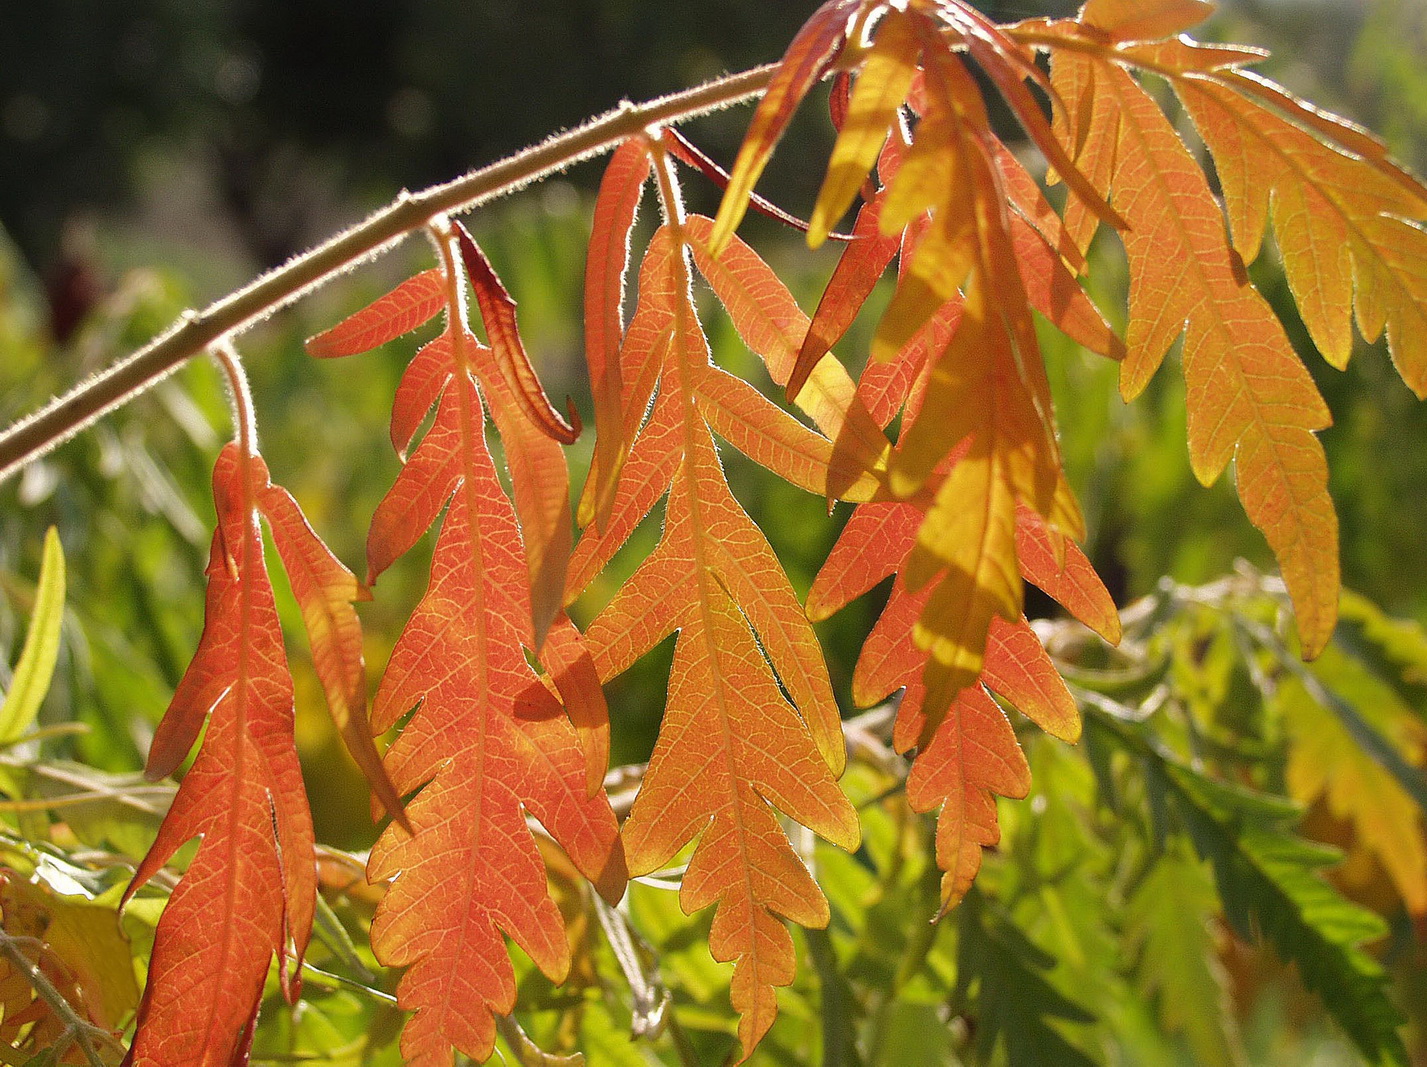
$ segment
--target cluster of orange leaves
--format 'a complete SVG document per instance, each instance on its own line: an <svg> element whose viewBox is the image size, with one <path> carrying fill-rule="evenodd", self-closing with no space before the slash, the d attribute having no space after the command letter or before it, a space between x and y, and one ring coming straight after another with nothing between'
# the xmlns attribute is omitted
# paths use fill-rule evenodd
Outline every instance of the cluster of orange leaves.
<svg viewBox="0 0 1427 1067"><path fill-rule="evenodd" d="M153 745L150 774L174 771L207 721L206 739L135 887L194 835L204 841L163 916L129 1063L146 1065L243 1063L264 978L274 955L293 998L315 899L311 828L292 742L292 696L258 523L266 518L299 601L332 710L392 818L370 857L369 878L390 884L371 931L378 959L402 967L403 1053L412 1064L449 1064L453 1048L483 1059L516 998L507 935L555 982L569 970L569 947L525 813L531 814L609 901L696 841L681 883L685 911L717 905L708 943L714 958L734 961L732 995L745 1057L768 1030L796 960L784 919L815 927L829 921L827 902L778 822L779 813L848 850L859 843L858 817L836 783L847 759L836 705L812 624L893 575L893 592L856 665L854 699L867 706L903 688L893 744L914 757L907 797L916 810L937 811L944 909L964 895L997 831L994 795L1025 796L1030 772L998 698L1068 742L1080 731L1075 703L1021 612L1025 578L1111 642L1119 637L1116 608L1078 547L1085 523L1064 475L1033 311L1091 350L1121 361L1123 394L1136 395L1182 335L1193 471L1208 484L1234 459L1240 498L1278 557L1310 656L1333 631L1338 591L1336 525L1318 431L1329 414L1278 322L1245 275L1272 218L1292 288L1314 342L1335 366L1349 358L1353 316L1368 340L1384 332L1405 381L1427 395L1427 191L1361 130L1312 109L1243 68L1264 53L1174 37L1208 12L1205 0L1089 0L1077 19L996 25L958 0L828 0L795 38L757 108L716 221L684 214L674 162L690 152L670 131L649 130L617 148L599 193L587 262L586 339L597 437L589 476L573 517L563 447L579 432L548 403L516 330L515 304L466 230L442 220L431 227L440 262L308 344L323 359L365 352L444 316L444 330L412 359L396 392L390 440L405 464L370 525L368 584L441 518L428 590L395 647L367 722L359 624L351 603L370 594L318 541L247 441L224 449L213 478L218 507L203 641ZM806 92L831 71L837 140L808 231L815 246L862 196L842 257L811 320L735 229L779 135ZM763 535L728 490L714 435L797 486L857 506L803 607ZM632 810L621 828L601 787L610 745L601 685L677 632L663 728ZM695 269L812 428L712 361L691 291ZM1102 224L1119 231L1130 266L1129 328L1121 341L1080 287L1091 239ZM661 541L581 634L565 613L661 500L666 500ZM1061 212L994 133L968 60L997 87L1068 196ZM894 259L897 285L859 380L830 353ZM1214 157L1231 225L1194 158L1132 73L1167 78ZM632 319L623 316L636 210L652 175L663 219L644 249ZM488 416L502 441L511 489L503 489L485 439ZM370 738L411 715L379 766ZM486 341L467 321L471 288Z"/></svg>

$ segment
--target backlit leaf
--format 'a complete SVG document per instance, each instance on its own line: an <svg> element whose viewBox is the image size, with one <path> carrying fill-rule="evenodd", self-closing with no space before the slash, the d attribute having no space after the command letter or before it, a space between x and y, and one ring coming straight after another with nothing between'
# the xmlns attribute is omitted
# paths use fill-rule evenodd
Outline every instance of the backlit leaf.
<svg viewBox="0 0 1427 1067"><path fill-rule="evenodd" d="M444 509L429 587L392 653L373 711L373 730L383 731L411 712L410 720L384 760L398 791L417 794L406 810L413 832L390 825L371 853L369 877L394 880L373 921L373 948L384 963L408 968L398 992L400 1005L415 1012L402 1035L402 1050L410 1064L447 1064L454 1047L478 1059L490 1055L495 1037L494 1015L514 1008L515 980L502 935L509 935L553 981L562 979L570 964L562 920L547 891L545 869L523 813L529 810L608 899L619 899L626 880L614 816L599 785L608 751L607 715L588 657L568 620L558 614L564 567L558 532L569 538L568 482L562 453L532 395L517 399L523 364L509 302L491 276L484 279L488 329L508 348L503 361L465 330L460 265L483 262L457 233L442 243L448 328L415 358L397 398L404 425L417 426L434 401L436 417L377 510L368 542L371 573L377 574L412 546ZM525 652L537 646L531 595L553 581L526 562L526 532L532 545L558 559L553 611L547 607L546 678L536 672ZM485 441L485 413L476 382L483 388L510 462L515 506L501 487Z"/></svg>
<svg viewBox="0 0 1427 1067"><path fill-rule="evenodd" d="M152 779L168 774L184 759L206 721L208 730L154 843L136 871L128 895L152 878L186 840L202 836L198 852L172 895L159 922L135 1039L126 1062L137 1067L223 1067L244 1061L270 960L277 956L284 994L293 1001L300 987L299 970L311 931L316 885L313 833L294 743L292 686L263 553L256 500L269 481L261 460L229 444L220 455L213 478L218 520L210 557L205 625L198 649L153 740L147 772Z"/></svg>
<svg viewBox="0 0 1427 1067"><path fill-rule="evenodd" d="M33 726L51 682L58 656L65 597L65 560L57 531L52 526L46 533L34 604L24 644L14 668L9 688L0 704L0 744L10 743L22 737Z"/></svg>
<svg viewBox="0 0 1427 1067"><path fill-rule="evenodd" d="M707 390L717 399L721 372L713 367L691 300L682 230L665 226L652 238L640 276L639 305L622 353L626 381L649 373L640 365L656 361L658 392L652 412L632 443L606 531L586 528L572 560L572 593L595 575L661 495L669 492L662 541L588 628L587 639L602 678L616 676L670 633L678 631L665 718L648 771L622 834L632 874L653 872L695 836L699 838L682 885L681 904L689 913L717 902L709 943L715 959L735 961L732 994L745 1058L751 1054L777 1014L774 988L793 981L793 943L779 916L818 927L828 920L827 904L779 825L774 809L847 849L858 841L857 817L833 780L845 760L841 729L817 641L769 545L729 492L704 414ZM724 410L753 406L724 398ZM790 370L796 343L785 357Z"/></svg>
<svg viewBox="0 0 1427 1067"><path fill-rule="evenodd" d="M1197 478L1208 485L1236 458L1236 484L1249 517L1264 533L1274 551L1294 601L1303 647L1310 656L1321 650L1334 626L1338 589L1337 521L1327 490L1326 461L1314 432L1329 425L1328 411L1265 300L1241 277L1224 239L1222 215L1199 168L1155 104L1124 69L1108 61L1068 50L1056 51L1052 77L1069 111L1064 131L1079 160L1131 224L1123 237L1130 264L1130 325L1120 383L1126 398L1138 395L1175 340L1184 333L1183 366L1188 389L1190 459Z"/></svg>
<svg viewBox="0 0 1427 1067"><path fill-rule="evenodd" d="M1232 221L1235 247L1247 262L1255 259L1271 212L1286 275L1304 321L1319 351L1334 367L1345 367L1352 350L1351 320L1354 309L1361 332L1372 341L1386 328L1389 348L1404 380L1421 398L1427 396L1427 260L1427 187L1402 181L1400 171L1380 169L1263 107L1255 106L1236 88L1258 86L1250 74L1228 69L1213 75L1175 79L1176 89L1214 155Z"/></svg>
<svg viewBox="0 0 1427 1067"><path fill-rule="evenodd" d="M795 36L759 102L735 161L708 244L715 252L720 251L737 228L747 208L749 197L771 154L802 98L823 74L831 59L842 46L854 19L866 5L865 0L827 0L807 21Z"/></svg>
<svg viewBox="0 0 1427 1067"><path fill-rule="evenodd" d="M587 494L590 502L581 501L580 523L605 529L623 457L622 378L619 353L624 334L623 307L630 256L630 236L643 188L650 172L649 150L642 138L630 138L615 151L603 177L595 207L593 228L586 259L584 310L586 358L595 405L596 442Z"/></svg>

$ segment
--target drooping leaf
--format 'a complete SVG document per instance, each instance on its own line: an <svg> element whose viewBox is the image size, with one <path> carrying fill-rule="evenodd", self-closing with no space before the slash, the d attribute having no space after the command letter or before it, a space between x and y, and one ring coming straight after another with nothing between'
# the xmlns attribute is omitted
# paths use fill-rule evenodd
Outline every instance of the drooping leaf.
<svg viewBox="0 0 1427 1067"><path fill-rule="evenodd" d="M560 445L572 443L580 431L578 418L573 426L565 422L547 400L516 329L515 303L468 232L458 223L452 226L488 331L490 346L470 350L493 417L506 448L506 462L510 471L515 505L528 566L535 648L539 649L561 608L567 564L573 540L567 463Z"/></svg>
<svg viewBox="0 0 1427 1067"><path fill-rule="evenodd" d="M862 0L827 0L808 20L795 36L758 104L734 164L709 241L710 247L716 252L720 251L736 229L746 210L749 197L771 154L802 98L824 73L829 62L842 46L855 18L867 4Z"/></svg>
<svg viewBox="0 0 1427 1067"><path fill-rule="evenodd" d="M1060 132L1091 179L1131 223L1123 237L1130 264L1130 324L1120 386L1127 399L1140 393L1175 339L1184 333L1183 364L1188 391L1190 460L1197 478L1208 485L1235 459L1237 489L1250 518L1264 533L1274 551L1294 601L1303 648L1310 656L1321 650L1334 626L1338 589L1337 522L1327 490L1326 461L1314 432L1328 425L1330 415L1267 303L1242 275L1226 243L1221 213L1203 174L1160 110L1126 70L1105 58L1064 49L1055 51L1052 75L1065 109Z"/></svg>
<svg viewBox="0 0 1427 1067"><path fill-rule="evenodd" d="M568 535L568 483L562 453L532 396L517 399L525 366L509 304L488 276L483 304L491 334L507 347L503 361L465 330L460 266L483 263L459 231L442 242L448 328L416 357L408 371L416 383L398 392L398 415L413 428L435 402L438 412L375 514L368 544L373 575L409 549L444 509L428 590L395 646L373 708L373 729L383 731L411 712L411 719L384 759L398 791L417 794L406 810L414 833L389 826L370 855L369 877L394 880L373 921L373 947L384 963L409 967L399 989L399 1003L415 1013L402 1035L402 1051L411 1064L449 1064L453 1047L479 1059L489 1055L495 1038L494 1013L509 1014L515 1003L515 979L501 934L509 935L553 981L563 979L570 960L561 917L546 888L545 869L521 809L530 811L607 898L617 900L626 884L614 815L598 784L607 750L607 714L577 633L562 615L548 617L548 682L525 655L537 647L531 592L550 580L526 562L526 535L542 552L558 549L561 517ZM502 488L487 448L478 379L502 437L512 472L514 507Z"/></svg>
<svg viewBox="0 0 1427 1067"><path fill-rule="evenodd" d="M643 188L650 172L649 150L642 138L629 138L616 149L603 177L595 207L593 228L586 259L584 310L586 358L595 406L596 442L586 497L581 499L580 523L604 530L623 458L622 374L619 353L624 334L623 306L630 259L630 236Z"/></svg>
<svg viewBox="0 0 1427 1067"><path fill-rule="evenodd" d="M1314 344L1330 363L1342 369L1351 355L1353 312L1364 336L1372 341L1386 328L1389 349L1405 382L1422 398L1427 398L1427 261L1427 186L1403 180L1402 171L1378 166L1330 141L1319 138L1288 119L1245 97L1264 84L1247 71L1226 69L1178 78L1173 83L1212 152L1224 189L1236 249L1247 262L1256 257L1271 213L1284 270Z"/></svg>
<svg viewBox="0 0 1427 1067"><path fill-rule="evenodd" d="M907 785L909 803L917 811L938 811L937 860L943 871L942 910L952 907L966 894L980 866L982 849L1000 840L993 795L1021 798L1029 792L1030 772L1010 724L982 685L991 689L1047 731L1070 742L1079 738L1080 718L1074 702L1039 641L1025 621L993 620L978 685L953 686L912 636L930 593L909 593L900 575L893 583L892 595L862 649L853 676L853 700L866 707L905 687L894 728L894 746L903 753L919 747ZM814 582L807 604L811 618L824 618L898 569L913 549L921 513L914 504L859 504Z"/></svg>
<svg viewBox="0 0 1427 1067"><path fill-rule="evenodd" d="M198 649L152 742L147 773L160 778L180 765L206 722L204 741L151 848L136 871L125 899L151 878L187 839L203 837L198 852L172 895L159 923L135 1037L126 1062L134 1067L223 1067L244 1062L270 960L276 955L284 994L295 1001L300 985L299 971L311 931L316 885L313 833L294 742L292 685L262 548L257 498L269 481L261 460L231 444L221 452L213 476L218 518L209 564L205 625Z"/></svg>
<svg viewBox="0 0 1427 1067"><path fill-rule="evenodd" d="M917 811L939 810L936 847L937 861L944 871L941 893L943 911L957 904L964 897L981 865L981 848L998 844L1000 837L993 794L1019 799L1029 794L1031 772L1006 716L981 687L969 687L959 691L927 746L918 753L907 781L908 802Z"/></svg>
<svg viewBox="0 0 1427 1067"><path fill-rule="evenodd" d="M602 678L619 674L671 632L679 631L665 717L650 765L622 834L632 874L654 871L694 837L699 839L683 881L681 904L688 913L718 902L709 940L714 958L735 961L732 992L744 1057L750 1055L776 1015L775 987L793 981L793 944L779 917L818 927L828 922L827 904L778 824L773 808L845 848L856 844L857 816L833 781L845 758L839 721L817 641L771 549L728 490L704 413L709 382L723 382L713 365L692 304L683 227L665 226L653 236L640 273L638 307L621 356L627 381L652 378L659 389L652 410L632 442L606 531L586 528L571 563L571 598L599 571L657 500L669 492L663 536L658 546L588 627L587 638Z"/></svg>
<svg viewBox="0 0 1427 1067"><path fill-rule="evenodd" d="M845 214L883 148L888 132L896 126L897 115L911 87L921 46L912 16L893 7L879 20L875 40L859 67L857 78L810 222L808 240L811 247L820 247L832 227Z"/></svg>
<svg viewBox="0 0 1427 1067"><path fill-rule="evenodd" d="M382 808L398 822L405 822L401 802L384 769L374 743L366 709L367 695L362 629L352 603L370 599L370 594L315 534L290 492L269 482L258 489L256 504L269 526L302 613L317 675L322 683L329 710L341 739L371 786Z"/></svg>
<svg viewBox="0 0 1427 1067"><path fill-rule="evenodd" d="M10 687L0 702L0 746L18 740L33 726L51 682L58 656L65 595L65 562L57 531L52 526L46 533L34 605L24 644L13 671Z"/></svg>

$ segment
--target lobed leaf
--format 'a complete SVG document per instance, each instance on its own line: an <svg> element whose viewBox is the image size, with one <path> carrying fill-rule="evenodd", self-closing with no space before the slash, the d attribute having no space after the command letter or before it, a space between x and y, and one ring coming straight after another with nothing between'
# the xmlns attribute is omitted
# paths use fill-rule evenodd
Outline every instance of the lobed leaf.
<svg viewBox="0 0 1427 1067"><path fill-rule="evenodd" d="M993 795L1024 798L1030 786L1029 769L1008 721L983 687L989 687L1045 730L1072 743L1080 736L1080 719L1074 700L1025 619L992 621L982 669L973 685L957 684L912 637L932 592L910 593L899 570L915 545L922 510L909 503L870 503L857 506L809 592L809 615L823 618L895 573L891 596L863 646L853 676L853 698L860 707L874 704L903 687L892 739L897 751L918 750L907 785L909 802L916 811L938 811L937 858L943 872L942 911L955 906L967 892L980 866L982 849L1000 841Z"/></svg>
<svg viewBox="0 0 1427 1067"><path fill-rule="evenodd" d="M293 737L293 695L277 614L264 561L256 501L268 478L260 459L230 444L220 453L213 479L218 518L209 564L205 624L199 647L153 740L147 772L152 780L170 772L183 760L206 721L205 741L182 783L155 842L137 869L124 899L153 877L185 841L200 836L203 843L168 902L159 923L135 1038L125 1062L136 1067L225 1067L245 1060L270 959L277 956L284 995L294 1002L300 986L299 970L311 931L316 889L313 833Z"/></svg>
<svg viewBox="0 0 1427 1067"><path fill-rule="evenodd" d="M1237 488L1251 521L1263 531L1275 553L1294 602L1305 654L1317 654L1332 633L1338 594L1337 520L1327 490L1326 460L1314 432L1329 425L1329 413L1266 302L1241 275L1224 240L1222 217L1200 170L1158 108L1123 68L1097 56L1058 50L1051 73L1066 107L1061 130L1092 178L1115 202L1132 226L1123 238L1131 266L1130 323L1120 385L1127 399L1139 394L1179 334L1184 333L1183 365L1188 391L1190 459L1196 476L1207 485L1235 458Z"/></svg>
<svg viewBox="0 0 1427 1067"><path fill-rule="evenodd" d="M437 413L374 515L367 550L373 579L410 548L444 511L428 589L394 648L373 709L373 729L382 732L410 713L411 719L384 759L397 790L416 794L406 810L410 829L389 825L370 854L369 878L393 881L372 925L373 949L385 964L409 967L397 992L400 1005L415 1013L402 1033L402 1052L412 1064L449 1064L453 1047L479 1059L491 1054L496 1016L513 1010L516 984L502 934L511 936L552 980L561 981L570 963L563 922L547 890L545 868L522 810L529 811L608 900L618 900L627 879L614 816L601 785L608 757L608 714L588 652L561 608L571 534L568 477L558 437L564 434L531 369L515 329L514 304L469 236L458 227L440 240L447 329L418 353L399 385L393 412L393 443L402 453L434 404ZM513 496L503 491L487 447L478 379L505 448ZM482 345L465 327L462 266L470 271L493 346Z"/></svg>
<svg viewBox="0 0 1427 1067"><path fill-rule="evenodd" d="M367 716L367 692L362 629L352 602L370 600L371 594L315 534L289 491L270 482L260 460L255 460L262 483L255 502L267 521L302 614L316 671L339 736L372 788L381 807L399 823L406 824L402 804L380 761Z"/></svg>
<svg viewBox="0 0 1427 1067"><path fill-rule="evenodd" d="M1427 186L1402 180L1402 172L1381 166L1312 135L1306 129L1246 98L1259 84L1241 70L1175 78L1175 88L1213 154L1223 186L1237 251L1248 262L1256 257L1271 213L1286 276L1314 344L1331 364L1342 369L1351 355L1353 314L1369 342L1386 329L1389 349L1403 378L1420 398L1427 398L1427 263Z"/></svg>
<svg viewBox="0 0 1427 1067"><path fill-rule="evenodd" d="M681 904L688 913L717 902L709 946L716 959L735 961L733 994L744 1058L751 1054L777 1013L774 987L792 982L793 944L778 916L814 926L828 922L826 902L779 826L773 808L848 849L858 841L857 817L833 780L845 761L840 722L817 641L769 545L729 492L709 429L721 424L731 439L749 445L752 455L796 471L801 463L814 484L823 446L768 401L713 367L690 297L684 230L665 225L653 236L640 272L639 303L621 354L628 381L645 379L657 397L647 419L634 432L606 530L586 528L572 558L570 596L593 578L663 494L669 493L662 540L589 626L586 637L601 678L616 676L671 632L679 632L664 724L622 837L632 874L654 871L694 837L699 838L682 885ZM736 288L749 301L732 314L775 340L784 334L766 303L749 295L756 285ZM703 234L710 224L690 221L688 233ZM797 346L785 344L788 366Z"/></svg>

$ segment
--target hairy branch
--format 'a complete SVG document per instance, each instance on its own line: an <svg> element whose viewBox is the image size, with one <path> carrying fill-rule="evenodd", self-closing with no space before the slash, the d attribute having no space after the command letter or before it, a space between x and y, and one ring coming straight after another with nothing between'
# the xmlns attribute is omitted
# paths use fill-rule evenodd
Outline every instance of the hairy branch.
<svg viewBox="0 0 1427 1067"><path fill-rule="evenodd" d="M403 191L394 201L371 216L199 312L186 312L172 327L139 350L0 433L0 482L109 412L132 399L219 340L234 335L288 305L341 272L384 251L440 215L463 212L602 153L647 126L683 120L741 102L763 91L773 71L772 64L713 80L701 86L638 105L627 103L583 125L451 181L414 194Z"/></svg>

